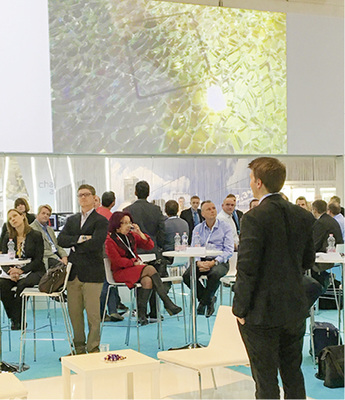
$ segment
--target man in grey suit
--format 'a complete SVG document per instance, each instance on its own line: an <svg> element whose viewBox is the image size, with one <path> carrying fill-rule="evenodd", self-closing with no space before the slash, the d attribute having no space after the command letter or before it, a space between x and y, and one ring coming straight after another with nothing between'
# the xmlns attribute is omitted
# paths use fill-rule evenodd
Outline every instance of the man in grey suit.
<svg viewBox="0 0 345 400"><path fill-rule="evenodd" d="M162 251L164 240L165 231L164 218L160 207L147 201L147 199L150 193L150 185L145 181L137 181L135 188L135 194L138 199L132 204L122 210L130 213L135 223L138 224L142 232L148 234L154 243L154 248L148 251L140 250L137 253L150 253L154 252L156 256L156 260L162 260ZM155 296L151 294L150 303L150 319L155 320L157 316L155 304ZM154 263L158 273L162 276L167 276L166 268L166 261L159 263Z"/></svg>
<svg viewBox="0 0 345 400"><path fill-rule="evenodd" d="M37 215L35 220L29 225L35 230L41 232L43 238L44 246L44 254L43 259L46 269L55 264L56 262L61 261L66 265L68 260L66 251L62 247L58 245L56 236L54 231L52 227L48 225L49 219L52 213L52 209L50 205L45 204L39 206Z"/></svg>

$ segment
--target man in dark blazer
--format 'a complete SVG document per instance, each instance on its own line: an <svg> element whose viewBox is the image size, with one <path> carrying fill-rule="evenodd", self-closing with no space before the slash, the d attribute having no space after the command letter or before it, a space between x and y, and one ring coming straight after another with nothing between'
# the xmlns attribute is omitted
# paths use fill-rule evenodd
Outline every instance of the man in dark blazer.
<svg viewBox="0 0 345 400"><path fill-rule="evenodd" d="M256 398L267 399L280 399L280 393L277 376L279 370L283 383L284 398L306 399L304 380L301 368L302 352L308 306L303 281L304 271L313 267L315 257L312 233L312 219L307 211L284 200L279 193L284 183L286 175L286 168L279 160L269 157L262 157L254 160L249 164L251 181L250 185L254 196L260 200L260 204L242 217L233 312L238 318L238 325L250 359L252 375L256 385Z"/></svg>
<svg viewBox="0 0 345 400"><path fill-rule="evenodd" d="M142 232L148 234L154 242L154 248L148 251L142 250L137 251L139 254L155 252L156 260L162 260L162 249L164 244L165 230L164 218L160 207L147 201L147 199L150 193L150 185L145 181L137 181L135 188L135 194L138 199L132 204L122 210L130 213L135 223L138 224ZM155 296L151 294L150 303L150 319L156 320L157 316L156 307ZM166 263L156 264L156 269L161 276L167 276L166 267ZM161 270L159 270L158 266L162 266Z"/></svg>
<svg viewBox="0 0 345 400"><path fill-rule="evenodd" d="M67 293L68 309L74 333L74 343L77 354L90 353L99 351L100 336L100 296L105 276L103 256L103 246L107 235L108 221L105 217L97 213L94 207L95 196L96 192L93 186L86 184L82 184L78 189L78 198L81 209L81 213L75 214L68 218L66 223L58 238L58 244L63 247L71 249L68 259L72 264L72 268L67 286ZM84 309L86 310L89 330L87 340L85 336L84 317Z"/></svg>
<svg viewBox="0 0 345 400"><path fill-rule="evenodd" d="M200 204L200 198L195 195L191 197L190 201L191 207L188 209L182 211L180 215L180 218L185 220L188 224L189 228L189 246L191 243L192 237L192 233L195 226L202 222L204 219L199 208Z"/></svg>

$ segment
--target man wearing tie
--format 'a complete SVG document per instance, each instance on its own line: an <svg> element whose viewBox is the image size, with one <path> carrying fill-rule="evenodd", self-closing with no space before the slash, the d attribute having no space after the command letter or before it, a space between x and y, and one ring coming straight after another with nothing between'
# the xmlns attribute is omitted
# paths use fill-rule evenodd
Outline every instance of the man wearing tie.
<svg viewBox="0 0 345 400"><path fill-rule="evenodd" d="M50 267L55 265L58 261L62 261L67 266L67 253L63 248L58 245L56 236L54 231L52 227L48 225L49 219L52 213L52 209L50 205L46 204L39 206L37 216L34 222L32 222L30 226L35 230L41 232L43 238L44 244L44 256L43 260L45 264L46 270Z"/></svg>
<svg viewBox="0 0 345 400"><path fill-rule="evenodd" d="M188 209L182 211L180 217L180 218L185 220L188 224L189 228L189 238L188 242L190 246L191 243L192 237L192 232L195 226L202 222L204 219L202 215L201 214L201 210L198 208L200 204L200 199L198 196L194 195L195 196L192 196L190 201L191 207Z"/></svg>

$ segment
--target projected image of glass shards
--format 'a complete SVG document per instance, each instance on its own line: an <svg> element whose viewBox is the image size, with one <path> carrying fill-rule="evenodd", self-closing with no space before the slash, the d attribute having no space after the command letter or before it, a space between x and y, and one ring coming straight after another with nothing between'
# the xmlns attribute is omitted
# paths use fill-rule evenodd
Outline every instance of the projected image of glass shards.
<svg viewBox="0 0 345 400"><path fill-rule="evenodd" d="M50 0L49 6L54 152L63 153L155 154L214 154L285 153L287 149L286 86L286 14L141 0Z"/></svg>

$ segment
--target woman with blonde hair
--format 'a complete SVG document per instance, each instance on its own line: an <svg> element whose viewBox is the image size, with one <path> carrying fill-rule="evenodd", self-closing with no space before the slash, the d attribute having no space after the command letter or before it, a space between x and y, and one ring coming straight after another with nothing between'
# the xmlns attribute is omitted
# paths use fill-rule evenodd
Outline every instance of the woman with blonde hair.
<svg viewBox="0 0 345 400"><path fill-rule="evenodd" d="M15 258L26 259L30 259L30 262L24 265L17 266L14 258L13 265L1 267L2 272L0 276L0 286L1 300L8 316L11 320L11 330L20 330L21 312L21 292L27 287L32 287L38 284L45 271L45 267L43 262L44 246L43 239L41 233L32 229L29 225L26 216L16 209L10 209L7 214L7 230L2 245L2 253L8 253L8 243L11 239L14 243L16 253ZM16 286L16 291L11 290Z"/></svg>

